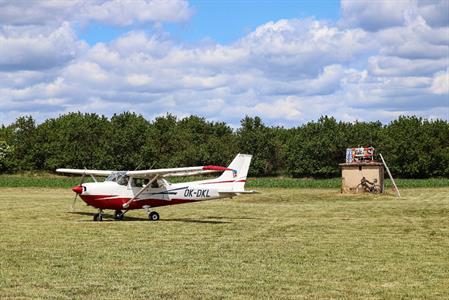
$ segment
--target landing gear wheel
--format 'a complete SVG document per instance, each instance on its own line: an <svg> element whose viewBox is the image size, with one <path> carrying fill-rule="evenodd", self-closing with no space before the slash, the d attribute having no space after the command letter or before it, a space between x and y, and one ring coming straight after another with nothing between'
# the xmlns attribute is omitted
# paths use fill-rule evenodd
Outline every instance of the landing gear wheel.
<svg viewBox="0 0 449 300"><path fill-rule="evenodd" d="M159 219L160 218L158 213L153 211L154 212L149 213L148 217L150 221L158 221Z"/></svg>
<svg viewBox="0 0 449 300"><path fill-rule="evenodd" d="M120 210L116 210L114 214L114 219L117 220L123 220L124 216L124 213Z"/></svg>
<svg viewBox="0 0 449 300"><path fill-rule="evenodd" d="M93 220L96 221L102 221L103 219L102 214L98 213L94 215Z"/></svg>

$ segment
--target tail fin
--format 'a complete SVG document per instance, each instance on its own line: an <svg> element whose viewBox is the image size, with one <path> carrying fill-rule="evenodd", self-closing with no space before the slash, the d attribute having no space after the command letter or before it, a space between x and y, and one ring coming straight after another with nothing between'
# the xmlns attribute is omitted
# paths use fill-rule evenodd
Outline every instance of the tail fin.
<svg viewBox="0 0 449 300"><path fill-rule="evenodd" d="M232 191L244 191L244 187L246 180L252 157L252 155L244 154L238 154L227 168L232 169L232 171L225 171L218 179L218 181L234 181Z"/></svg>

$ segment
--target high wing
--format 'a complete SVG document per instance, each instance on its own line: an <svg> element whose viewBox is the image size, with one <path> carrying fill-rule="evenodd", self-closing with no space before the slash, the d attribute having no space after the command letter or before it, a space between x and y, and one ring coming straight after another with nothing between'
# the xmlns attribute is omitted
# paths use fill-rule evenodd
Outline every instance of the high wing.
<svg viewBox="0 0 449 300"><path fill-rule="evenodd" d="M134 171L130 171L126 172L126 175L136 178L146 178L158 175L160 177L186 176L204 174L216 172L231 171L233 170L225 167L217 166L198 166L196 167L169 168L162 169L142 170Z"/></svg>
<svg viewBox="0 0 449 300"><path fill-rule="evenodd" d="M176 168L155 169L147 170L129 171L123 172L127 175L136 178L149 178L157 175L159 177L184 176L187 176L210 173L227 171L231 171L233 170L225 167L217 166L212 166L207 166L188 167ZM97 170L75 169L61 169L56 169L56 172L65 173L86 175L107 176L118 171L106 170Z"/></svg>
<svg viewBox="0 0 449 300"><path fill-rule="evenodd" d="M77 174L84 175L103 176L108 176L117 171L107 170L97 170L77 169L72 169L60 168L55 171L61 173Z"/></svg>

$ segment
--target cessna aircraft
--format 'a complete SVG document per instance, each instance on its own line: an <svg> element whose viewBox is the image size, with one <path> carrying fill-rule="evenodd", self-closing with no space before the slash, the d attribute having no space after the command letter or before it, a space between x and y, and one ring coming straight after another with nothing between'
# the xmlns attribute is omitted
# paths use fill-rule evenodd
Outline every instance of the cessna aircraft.
<svg viewBox="0 0 449 300"><path fill-rule="evenodd" d="M248 193L255 193L255 191L245 191L244 187L252 156L245 154L238 154L228 167L214 166L214 165L191 167L146 170L124 171L69 169L56 169L57 172L82 175L81 183L71 189L76 193L72 208L78 196L78 194L85 203L98 209L98 213L94 215L94 221L103 221L103 209L110 209L115 210L114 218L121 221L127 211L135 209L144 209L148 214L149 220L154 221L159 220L159 214L151 209L161 206L171 205L224 198L231 198L236 195ZM186 176L210 173L223 172L218 178L205 180L172 184L165 178L175 176ZM87 183L83 182L86 175L90 175L95 182ZM98 182L95 176L103 176L107 178L102 182Z"/></svg>

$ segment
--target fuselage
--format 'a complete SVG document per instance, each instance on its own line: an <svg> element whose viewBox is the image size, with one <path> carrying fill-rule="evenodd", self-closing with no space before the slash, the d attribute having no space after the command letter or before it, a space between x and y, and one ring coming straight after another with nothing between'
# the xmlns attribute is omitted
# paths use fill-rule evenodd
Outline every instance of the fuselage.
<svg viewBox="0 0 449 300"><path fill-rule="evenodd" d="M163 179L155 181L154 185L145 189L136 199L136 195L142 190L142 183L137 183L131 178L125 182L110 181L87 183L82 184L79 195L85 203L96 208L103 209L111 209L118 210L123 209L125 204L130 204L125 208L128 210L179 204L230 197L226 193L232 191L232 187L236 180L222 181L207 180L173 184ZM241 180L238 182L243 182L247 180ZM129 202L132 198L133 201Z"/></svg>

